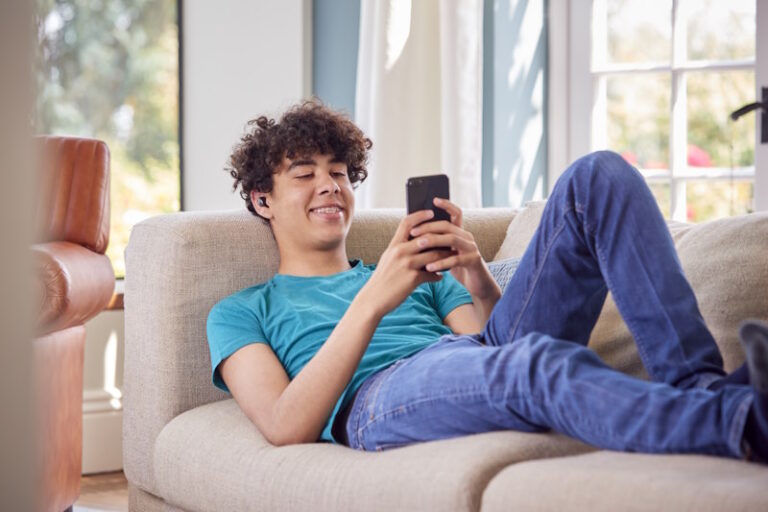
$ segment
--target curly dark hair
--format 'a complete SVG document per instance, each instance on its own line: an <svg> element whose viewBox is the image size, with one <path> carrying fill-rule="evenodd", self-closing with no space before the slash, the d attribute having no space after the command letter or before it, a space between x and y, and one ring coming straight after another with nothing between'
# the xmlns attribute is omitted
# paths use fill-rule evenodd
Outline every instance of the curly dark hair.
<svg viewBox="0 0 768 512"><path fill-rule="evenodd" d="M234 179L233 191L240 187L240 195L245 201L249 211L259 217L250 198L250 191L271 192L273 187L273 176L285 157L292 159L317 154L331 154L336 159L346 164L350 181L355 186L364 181L368 174L366 167L368 156L372 143L349 118L330 109L317 100L308 100L291 108L283 114L279 121L261 116L248 122L249 129L234 148L230 160L230 166L225 168Z"/></svg>

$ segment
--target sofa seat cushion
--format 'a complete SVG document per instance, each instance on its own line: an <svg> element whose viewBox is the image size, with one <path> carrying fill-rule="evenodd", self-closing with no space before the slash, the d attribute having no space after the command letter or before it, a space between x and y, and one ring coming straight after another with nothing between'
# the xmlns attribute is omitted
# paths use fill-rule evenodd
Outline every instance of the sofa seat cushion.
<svg viewBox="0 0 768 512"><path fill-rule="evenodd" d="M497 432L421 444L380 452L360 452L343 446L319 443L276 447L269 444L240 410L232 399L201 406L179 415L165 426L156 441L154 455L155 483L159 495L172 505L194 511L286 511L299 510L328 511L351 510L381 511L404 510L478 510L484 487L493 476L508 465L527 460L583 453L593 449L574 440L558 435Z"/></svg>
<svg viewBox="0 0 768 512"><path fill-rule="evenodd" d="M495 476L486 488L482 500L482 512L518 510L557 511L567 510L610 511L725 511L768 511L768 467L735 460L704 456L635 454L601 451L570 457L526 462L509 467Z"/></svg>

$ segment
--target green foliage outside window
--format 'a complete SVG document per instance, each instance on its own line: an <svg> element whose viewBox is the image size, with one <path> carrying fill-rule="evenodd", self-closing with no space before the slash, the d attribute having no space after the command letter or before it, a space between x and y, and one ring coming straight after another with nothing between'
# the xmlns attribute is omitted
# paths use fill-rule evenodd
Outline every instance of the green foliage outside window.
<svg viewBox="0 0 768 512"><path fill-rule="evenodd" d="M180 194L178 124L178 30L176 18L176 2L171 0L38 0L37 106L36 129L37 133L89 137L105 140L111 151L111 229L108 253L118 277L125 277L123 254L131 227L137 222L151 215L178 210Z"/></svg>
<svg viewBox="0 0 768 512"><path fill-rule="evenodd" d="M734 124L729 118L730 112L755 99L755 74L753 69L687 71L680 76L685 79L686 107L687 167L677 172L737 172L754 167L755 116L746 116ZM622 153L628 161L642 169L660 171L662 175L649 183L665 216L670 216L670 189L664 174L671 165L670 140L672 101L671 74L662 72L611 75L607 83L608 118L607 125L608 147ZM755 58L755 0L733 0L727 3L716 0L679 0L679 13L685 13L685 41L688 60L716 62ZM671 17L672 1L647 3L643 0L610 0L607 4L607 60L612 63L650 63L669 66L672 56ZM696 222L751 212L754 192L753 179L718 179L686 181L686 220Z"/></svg>

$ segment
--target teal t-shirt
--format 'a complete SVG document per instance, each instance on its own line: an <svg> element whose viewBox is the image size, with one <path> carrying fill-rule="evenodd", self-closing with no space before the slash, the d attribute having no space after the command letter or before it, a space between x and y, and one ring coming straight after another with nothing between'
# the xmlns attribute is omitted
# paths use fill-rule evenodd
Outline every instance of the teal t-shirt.
<svg viewBox="0 0 768 512"><path fill-rule="evenodd" d="M221 362L242 347L254 343L267 343L280 361L289 377L293 379L318 351L342 317L358 292L374 272L375 265L364 265L357 259L350 270L328 276L306 277L277 274L267 282L244 289L222 300L213 307L208 317L207 332L211 357L213 383L222 390L229 391L217 370ZM384 317L375 331L358 367L334 408L321 435L322 440L337 442L330 434L335 415L344 407L367 377L399 360L420 351L452 331L441 322L455 307L472 302L466 289L446 271L440 282L422 284L397 308Z"/></svg>

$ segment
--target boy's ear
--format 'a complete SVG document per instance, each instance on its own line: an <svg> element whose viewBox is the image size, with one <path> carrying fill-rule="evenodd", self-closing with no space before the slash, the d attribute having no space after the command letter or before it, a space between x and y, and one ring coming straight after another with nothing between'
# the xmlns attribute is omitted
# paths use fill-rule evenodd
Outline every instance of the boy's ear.
<svg viewBox="0 0 768 512"><path fill-rule="evenodd" d="M250 195L250 199L257 213L264 218L271 219L271 215L269 209L268 201L266 195L263 193L251 190Z"/></svg>

